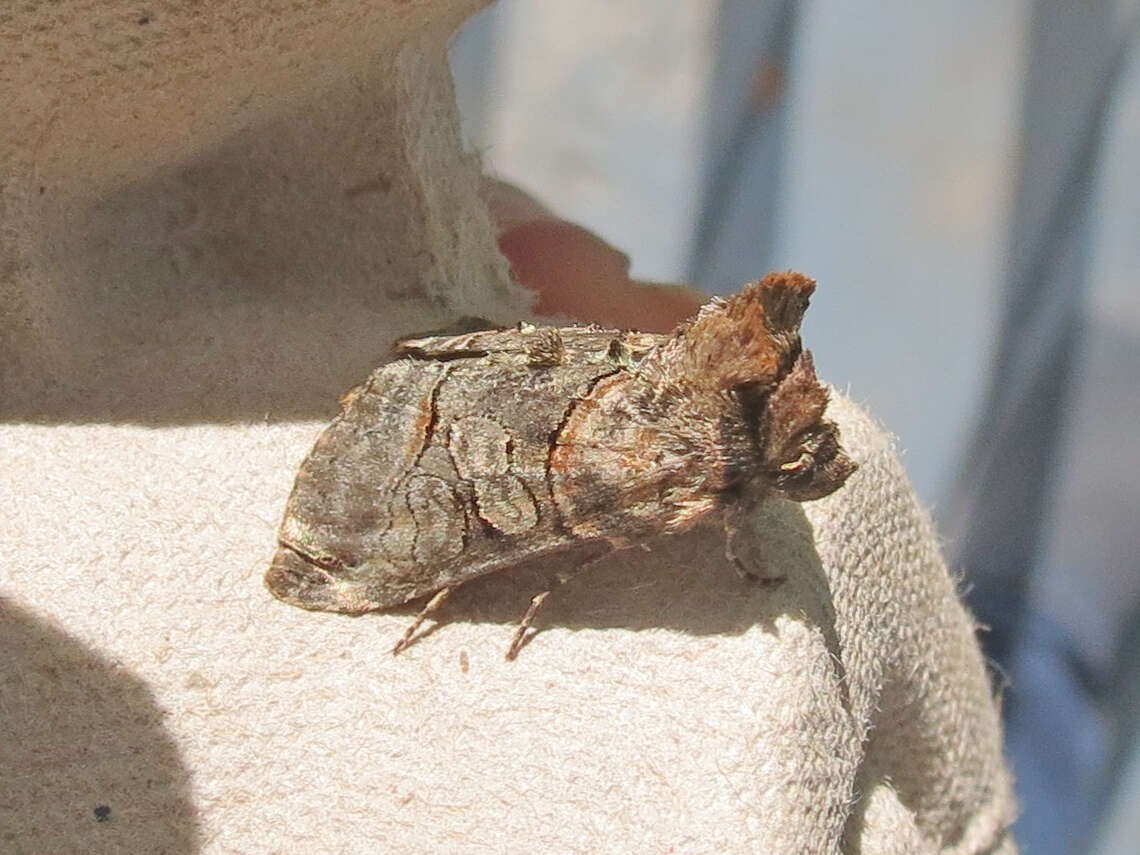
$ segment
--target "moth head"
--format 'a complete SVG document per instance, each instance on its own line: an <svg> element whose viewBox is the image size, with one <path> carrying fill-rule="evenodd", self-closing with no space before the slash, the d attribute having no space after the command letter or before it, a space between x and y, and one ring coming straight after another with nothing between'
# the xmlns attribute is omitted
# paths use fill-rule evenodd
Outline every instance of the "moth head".
<svg viewBox="0 0 1140 855"><path fill-rule="evenodd" d="M800 351L791 368L757 409L755 426L761 458L761 476L776 492L796 501L805 501L823 497L838 489L857 466L841 449L837 425L824 417L829 393L816 377L810 351Z"/></svg>
<svg viewBox="0 0 1140 855"><path fill-rule="evenodd" d="M739 470L729 480L738 486L753 480L766 491L773 490L798 502L822 497L839 488L856 467L840 448L837 425L824 418L829 393L815 375L811 354L802 348L799 327L816 284L812 279L792 271L772 274L747 286L733 298L711 300L692 321L677 329L672 341L657 353L657 366L668 378L683 378L685 390L696 387L739 402L744 422L734 424L733 433L742 440L738 450Z"/></svg>

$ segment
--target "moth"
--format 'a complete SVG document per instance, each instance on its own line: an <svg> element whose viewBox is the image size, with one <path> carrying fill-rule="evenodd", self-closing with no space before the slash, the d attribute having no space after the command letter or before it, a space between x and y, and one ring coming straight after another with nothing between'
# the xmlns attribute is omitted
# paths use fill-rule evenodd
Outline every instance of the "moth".
<svg viewBox="0 0 1140 855"><path fill-rule="evenodd" d="M802 348L799 327L815 283L799 273L772 273L728 299L715 298L670 335L595 328L531 326L407 339L397 344L398 359L382 366L342 398L342 409L300 467L279 533L279 547L265 580L279 599L302 608L358 614L433 595L392 651L399 652L457 585L528 559L588 545L594 554L634 545L658 535L679 532L719 515L729 535L726 551L731 559L731 534L748 511L771 495L801 501L823 497L840 487L856 467L841 448L837 426L825 417L829 392L816 378L810 352ZM507 657L514 658L548 590L533 598L515 633Z"/></svg>

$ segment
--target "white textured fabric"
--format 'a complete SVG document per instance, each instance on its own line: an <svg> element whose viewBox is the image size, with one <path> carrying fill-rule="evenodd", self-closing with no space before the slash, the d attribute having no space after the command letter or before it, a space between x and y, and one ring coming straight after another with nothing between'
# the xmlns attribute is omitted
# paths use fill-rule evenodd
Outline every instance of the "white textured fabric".
<svg viewBox="0 0 1140 855"><path fill-rule="evenodd" d="M294 609L272 600L260 583L293 470L321 426L317 423L229 426L7 426L0 434L5 465L0 504L10 512L0 556L4 572L4 767L0 826L26 851L97 850L92 841L116 841L104 851L136 851L135 834L199 836L208 851L535 851L835 852L846 834L849 852L995 852L1011 810L994 709L980 657L929 528L882 433L849 404L836 402L845 441L862 467L841 492L812 504L771 503L756 520L755 549L788 579L776 588L743 583L721 557L721 532L698 532L613 557L557 592L540 621L544 629L512 664L503 660L511 626L539 582L527 571L472 583L455 594L441 627L397 658L387 652L410 616L375 615L357 619ZM113 823L95 824L91 813L97 803L111 806Z"/></svg>
<svg viewBox="0 0 1140 855"><path fill-rule="evenodd" d="M290 112L258 120L187 161L171 148L169 167L102 179L104 189L41 202L30 151L9 140L2 164L16 236L4 235L5 365L0 446L0 842L3 852L532 852L1009 853L1012 801L987 674L926 517L918 508L886 435L844 399L832 408L860 470L838 494L803 506L774 501L757 514L751 546L786 582L774 587L744 583L722 559L723 535L713 527L612 556L555 593L538 621L543 630L512 664L503 660L512 626L549 566L496 575L461 588L444 609L444 625L396 658L388 652L410 615L350 617L300 611L273 600L260 583L294 471L345 389L366 374L395 336L472 312L504 319L525 314L525 296L507 282L469 163L460 155L441 45L424 22L415 45L394 41L379 71L353 67L296 97Z"/></svg>

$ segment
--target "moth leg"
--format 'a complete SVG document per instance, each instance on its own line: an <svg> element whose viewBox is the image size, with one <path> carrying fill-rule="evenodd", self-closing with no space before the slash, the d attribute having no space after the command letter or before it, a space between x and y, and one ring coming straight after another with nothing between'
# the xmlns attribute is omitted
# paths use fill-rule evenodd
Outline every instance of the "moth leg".
<svg viewBox="0 0 1140 855"><path fill-rule="evenodd" d="M724 553L726 560L730 562L740 577L754 582L759 576L747 568L737 553L735 547L735 541L742 528L742 521L745 513L738 507L730 507L724 512L723 521L723 526L725 538Z"/></svg>
<svg viewBox="0 0 1140 855"><path fill-rule="evenodd" d="M416 632L422 624L440 608L452 591L452 587L444 587L437 592L427 603L393 648L392 653L396 655L409 646Z"/></svg>
<svg viewBox="0 0 1140 855"><path fill-rule="evenodd" d="M517 627L506 656L507 661L513 661L522 647L527 630L531 627L534 617L541 606L550 595L551 589L535 595L532 600Z"/></svg>
<svg viewBox="0 0 1140 855"><path fill-rule="evenodd" d="M518 624L509 649L506 655L506 660L514 660L522 648L529 640L527 633L531 627L535 616L543 604L553 591L557 589L610 554L614 548L613 544L604 544L601 551L596 553L577 567L570 570L562 571L555 574L554 583L546 590L534 596L526 611Z"/></svg>
<svg viewBox="0 0 1140 855"><path fill-rule="evenodd" d="M755 581L757 577L754 573L747 569L735 551L734 542L738 530L735 526L730 524L726 517L724 529L725 539L724 553L725 557L733 566L737 574L743 578Z"/></svg>
<svg viewBox="0 0 1140 855"><path fill-rule="evenodd" d="M625 546L606 539L598 539L588 543L581 544L580 563L575 567L556 572L553 579L546 590L535 595L517 626L509 649L506 655L507 660L514 660L533 635L527 635L537 613L551 593L614 551Z"/></svg>
<svg viewBox="0 0 1140 855"><path fill-rule="evenodd" d="M724 519L725 545L724 555L733 566L739 576L751 582L757 582L767 585L779 584L785 577L781 574L772 574L764 557L754 552L750 554L749 566L745 564L736 551L735 542L743 527L742 522L745 515L745 511L726 512Z"/></svg>
<svg viewBox="0 0 1140 855"><path fill-rule="evenodd" d="M547 590L541 592L533 597L526 611L518 624L509 649L506 655L508 661L514 660L524 644L527 632L531 627L535 616L542 605L554 590L562 586L585 567L595 562L591 561L574 572L561 572L555 575L556 583Z"/></svg>

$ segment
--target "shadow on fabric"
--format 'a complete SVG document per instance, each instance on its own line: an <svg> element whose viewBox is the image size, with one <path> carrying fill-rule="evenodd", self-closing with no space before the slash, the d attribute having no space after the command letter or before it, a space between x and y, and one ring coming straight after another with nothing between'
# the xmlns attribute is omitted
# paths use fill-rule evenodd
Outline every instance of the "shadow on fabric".
<svg viewBox="0 0 1140 855"><path fill-rule="evenodd" d="M7 853L83 852L87 853L160 852L182 855L199 852L201 841L190 790L188 770L162 720L164 714L145 683L122 668L88 650L60 630L0 598L0 849Z"/></svg>
<svg viewBox="0 0 1140 855"><path fill-rule="evenodd" d="M740 635L757 626L768 632L777 632L776 620L785 615L820 627L838 668L841 660L829 585L815 546L813 529L802 508L793 501L771 500L760 507L739 552L758 579L744 579L724 557L725 534L715 520L682 534L660 536L641 547L614 552L573 575L564 585L551 586L557 572L573 572L580 563L574 551L552 555L473 580L458 587L437 615L439 622L418 634L417 644L436 632L446 633L449 621L467 621L513 625L520 619L534 593L554 588L535 621L534 643L543 644L541 629L551 627L577 629L675 630L699 637ZM795 567L788 578L764 581L768 568ZM423 606L423 598L392 611L414 614ZM505 650L511 634L505 631L502 641Z"/></svg>

